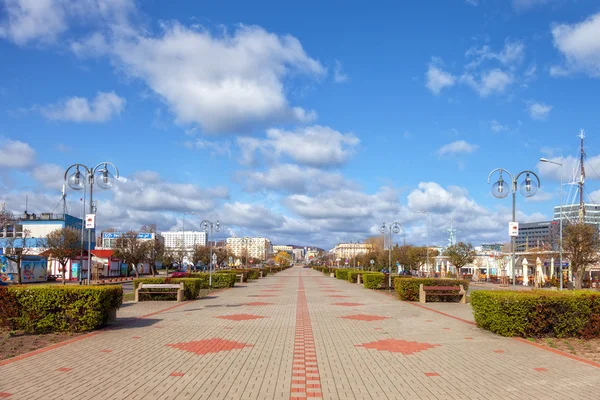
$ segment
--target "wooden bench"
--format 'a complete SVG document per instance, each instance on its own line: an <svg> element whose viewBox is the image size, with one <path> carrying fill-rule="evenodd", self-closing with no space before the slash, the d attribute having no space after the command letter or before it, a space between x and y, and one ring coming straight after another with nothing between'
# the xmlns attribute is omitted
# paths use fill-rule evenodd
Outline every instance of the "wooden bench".
<svg viewBox="0 0 600 400"><path fill-rule="evenodd" d="M239 283L243 283L244 279L244 274L242 273L238 273L240 274L236 274L236 279L239 279Z"/></svg>
<svg viewBox="0 0 600 400"><path fill-rule="evenodd" d="M420 284L419 291L419 303L426 303L426 295L429 293L434 294L440 296L452 296L461 295L460 304L466 304L466 292L463 287L463 285L455 286L425 286L422 284Z"/></svg>
<svg viewBox="0 0 600 400"><path fill-rule="evenodd" d="M180 302L184 300L184 283L182 282L178 284L140 284L135 291L135 301L138 302L141 289L174 289L169 291L145 291L141 294L154 294L177 293L177 301Z"/></svg>

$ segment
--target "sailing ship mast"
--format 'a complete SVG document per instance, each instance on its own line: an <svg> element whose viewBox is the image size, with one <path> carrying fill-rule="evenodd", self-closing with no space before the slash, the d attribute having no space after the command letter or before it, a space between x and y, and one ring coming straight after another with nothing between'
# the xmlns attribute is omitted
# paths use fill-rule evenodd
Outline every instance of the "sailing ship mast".
<svg viewBox="0 0 600 400"><path fill-rule="evenodd" d="M579 187L579 223L584 223L585 217L584 192L585 171L584 164L584 155L585 157L584 148L584 137L585 137L583 128L580 131L580 177L578 185Z"/></svg>

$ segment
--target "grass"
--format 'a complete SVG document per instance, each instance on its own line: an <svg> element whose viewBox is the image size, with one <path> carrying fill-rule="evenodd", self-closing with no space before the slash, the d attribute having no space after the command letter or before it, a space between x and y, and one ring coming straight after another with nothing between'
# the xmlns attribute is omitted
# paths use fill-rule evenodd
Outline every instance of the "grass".
<svg viewBox="0 0 600 400"><path fill-rule="evenodd" d="M549 347L553 348L557 348L556 344L550 339L546 339L546 342Z"/></svg>

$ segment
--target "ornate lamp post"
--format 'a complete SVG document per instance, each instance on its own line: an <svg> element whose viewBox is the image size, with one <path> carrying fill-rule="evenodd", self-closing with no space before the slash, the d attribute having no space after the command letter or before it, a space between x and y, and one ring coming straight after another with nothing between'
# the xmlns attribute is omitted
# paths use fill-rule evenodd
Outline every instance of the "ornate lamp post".
<svg viewBox="0 0 600 400"><path fill-rule="evenodd" d="M528 197L532 197L537 192L537 188L541 186L539 177L534 172L527 170L525 170L514 176L508 171L502 168L496 168L488 175L488 185L490 182L491 176L497 171L499 171L499 178L497 182L492 185L492 194L497 198L505 198L508 194L509 190L505 187L506 183L503 179L502 173L506 173L509 176L512 183L511 192L512 190L512 222L516 223L516 203L517 181L522 174L526 174L525 180L520 184L520 191L523 196ZM516 268L515 261L516 236L512 235L511 238L511 246L512 250L511 261L511 273L514 287L516 286L515 269ZM530 175L534 176L536 180L531 179Z"/></svg>
<svg viewBox="0 0 600 400"><path fill-rule="evenodd" d="M397 234L401 231L402 225L397 222L391 222L389 223L383 222L380 227L380 231L384 236L384 248L387 247L389 252L388 276L389 280L388 287L391 292L391 284L392 280L391 278L392 274L391 265L392 238L392 234Z"/></svg>
<svg viewBox="0 0 600 400"><path fill-rule="evenodd" d="M220 222L218 221L214 222L214 223L208 220L204 220L200 223L203 227L207 237L207 239L212 239L213 235L213 231L220 232ZM212 240L210 240L209 243L209 287L212 288L212 277L213 261L212 244Z"/></svg>
<svg viewBox="0 0 600 400"><path fill-rule="evenodd" d="M89 188L89 214L95 214L95 206L93 202L93 187L95 182L101 189L109 189L113 187L115 178L119 178L119 173L117 167L113 164L109 162L102 162L93 167L88 167L82 164L73 164L67 168L64 174L64 180L73 190L85 190L87 185ZM92 267L91 258L91 234L92 228L88 228L88 269L87 276L89 285L91 279L91 271ZM115 171L115 176L108 170L109 164ZM69 171L73 168L76 170L69 176ZM81 168L85 173L80 172Z"/></svg>

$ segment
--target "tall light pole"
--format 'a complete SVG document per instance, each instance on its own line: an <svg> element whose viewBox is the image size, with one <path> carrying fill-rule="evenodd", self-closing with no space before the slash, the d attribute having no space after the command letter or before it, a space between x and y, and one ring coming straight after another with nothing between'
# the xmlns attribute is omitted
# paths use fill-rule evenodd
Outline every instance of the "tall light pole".
<svg viewBox="0 0 600 400"><path fill-rule="evenodd" d="M208 238L212 239L213 233L213 230L217 232L220 231L220 222L218 221L214 222L214 223L208 220L204 220L200 223L204 228L205 233ZM209 287L212 288L212 270L213 266L212 251L212 240L209 243ZM210 236L208 235L210 231Z"/></svg>
<svg viewBox="0 0 600 400"><path fill-rule="evenodd" d="M502 176L503 172L509 175L512 185L511 184L512 198L512 222L516 223L516 201L517 183L518 179L522 174L526 174L525 180L521 183L520 190L521 194L526 197L532 197L537 192L537 188L541 186L539 177L534 172L527 170L521 172L515 176L506 170L501 168L496 168L488 175L488 184L490 183L490 179L494 172L499 171L499 178L497 182L492 185L492 194L497 198L504 198L508 195L508 191L505 187L505 182ZM514 287L516 286L515 269L516 269L515 260L516 236L511 235L511 244L512 250L511 261L512 269L511 273ZM537 181L532 181L530 175L533 175ZM524 279L528 279L525 276Z"/></svg>
<svg viewBox="0 0 600 400"><path fill-rule="evenodd" d="M392 274L391 265L392 238L392 234L398 234L401 229L401 224L397 222L392 222L388 223L384 222L380 225L380 231L384 236L384 248L387 241L387 245L389 253L388 276L388 287L391 292L391 278Z"/></svg>
<svg viewBox="0 0 600 400"><path fill-rule="evenodd" d="M73 164L67 168L64 174L64 180L73 190L86 190L86 182L89 188L89 214L95 214L95 206L93 202L93 186L95 182L101 189L109 189L113 187L115 178L119 178L119 173L117 167L113 164L109 162L102 162L93 167L88 167L82 164ZM91 233L93 228L88 228L88 285L91 281L91 271L92 267L91 256ZM109 164L116 171L114 176L108 169ZM68 172L75 167L75 172L68 177ZM80 169L84 169L86 176L83 175ZM94 219L94 228L97 222Z"/></svg>
<svg viewBox="0 0 600 400"><path fill-rule="evenodd" d="M182 264L183 264L183 259L185 256L187 252L186 250L187 248L185 244L185 216L188 215L193 215L196 213L194 212L184 212L182 216ZM184 266L180 265L181 270Z"/></svg>
<svg viewBox="0 0 600 400"><path fill-rule="evenodd" d="M245 246L246 264L245 262L244 267L247 267L248 261L248 243L249 243L251 239L250 238L246 236L247 237L242 238L242 242Z"/></svg>
<svg viewBox="0 0 600 400"><path fill-rule="evenodd" d="M563 164L558 162L552 161L545 158L540 158L540 161L560 166L560 222L559 245L559 264L560 262L559 270L560 290L563 290L563 236Z"/></svg>
<svg viewBox="0 0 600 400"><path fill-rule="evenodd" d="M419 210L421 211L417 211L417 213L427 215L427 242L426 247L427 267L427 271L430 277L431 277L430 268L429 249L430 235L430 212L428 211L423 211Z"/></svg>

